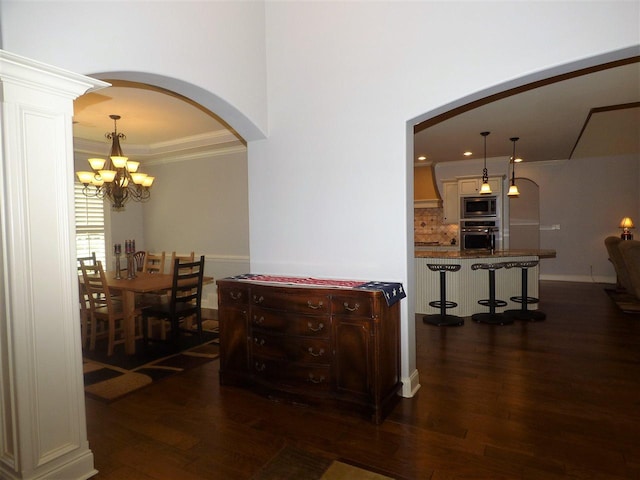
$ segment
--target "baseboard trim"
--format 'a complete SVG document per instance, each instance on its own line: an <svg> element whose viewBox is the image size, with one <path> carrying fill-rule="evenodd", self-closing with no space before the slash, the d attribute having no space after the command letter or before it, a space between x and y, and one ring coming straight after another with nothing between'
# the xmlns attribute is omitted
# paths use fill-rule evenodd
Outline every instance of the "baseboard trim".
<svg viewBox="0 0 640 480"><path fill-rule="evenodd" d="M414 396L420 388L419 379L419 374L416 368L409 377L404 377L401 379L402 383L402 388L400 392L400 395L405 398L410 398Z"/></svg>
<svg viewBox="0 0 640 480"><path fill-rule="evenodd" d="M566 275L544 274L540 274L540 281L561 281L583 283L599 283L616 284L616 278L609 276L602 276L580 275Z"/></svg>

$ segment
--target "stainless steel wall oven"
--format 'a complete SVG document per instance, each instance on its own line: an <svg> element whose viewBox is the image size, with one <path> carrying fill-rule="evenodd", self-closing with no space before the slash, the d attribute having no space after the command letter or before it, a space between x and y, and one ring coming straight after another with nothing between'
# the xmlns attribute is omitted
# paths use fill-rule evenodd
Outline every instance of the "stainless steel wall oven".
<svg viewBox="0 0 640 480"><path fill-rule="evenodd" d="M461 250L468 250L481 249L491 251L501 249L501 240L499 220L493 219L488 219L467 220L462 220L460 223Z"/></svg>

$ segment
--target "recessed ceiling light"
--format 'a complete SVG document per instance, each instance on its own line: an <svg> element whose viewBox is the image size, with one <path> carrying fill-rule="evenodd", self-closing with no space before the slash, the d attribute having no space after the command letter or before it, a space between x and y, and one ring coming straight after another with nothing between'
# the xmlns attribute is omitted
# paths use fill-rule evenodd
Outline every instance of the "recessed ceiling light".
<svg viewBox="0 0 640 480"><path fill-rule="evenodd" d="M473 153L470 151L465 151L463 155L469 157L467 156L471 156Z"/></svg>
<svg viewBox="0 0 640 480"><path fill-rule="evenodd" d="M417 159L420 161L422 161L426 160L426 156L419 156Z"/></svg>

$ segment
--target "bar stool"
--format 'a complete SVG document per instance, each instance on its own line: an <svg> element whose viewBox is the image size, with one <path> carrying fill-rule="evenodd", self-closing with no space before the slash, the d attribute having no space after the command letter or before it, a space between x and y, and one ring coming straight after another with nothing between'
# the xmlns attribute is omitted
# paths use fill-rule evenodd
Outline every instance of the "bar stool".
<svg viewBox="0 0 640 480"><path fill-rule="evenodd" d="M525 261L507 262L506 268L521 268L521 296L510 297L511 301L522 304L520 309L511 309L504 312L505 316L518 320L530 321L532 322L545 320L546 314L540 311L528 309L528 305L538 303L538 298L528 296L528 269L537 266L539 262L538 260Z"/></svg>
<svg viewBox="0 0 640 480"><path fill-rule="evenodd" d="M461 317L447 314L446 310L457 306L458 304L454 302L446 300L446 272L456 272L461 269L461 265L447 264L443 265L435 264L426 264L430 270L439 272L440 279L440 300L433 301L429 302L429 306L440 309L440 314L431 314L423 316L423 322L438 326L462 326L465 320Z"/></svg>
<svg viewBox="0 0 640 480"><path fill-rule="evenodd" d="M471 266L472 270L479 270L477 269L487 270L489 274L489 299L484 299L478 300L478 304L489 307L489 312L476 313L472 315L472 320L479 323L484 323L498 325L503 325L512 324L513 320L501 313L496 313L496 307L503 307L507 305L507 301L496 299L495 296L495 271L505 267L505 263L488 263L474 264Z"/></svg>

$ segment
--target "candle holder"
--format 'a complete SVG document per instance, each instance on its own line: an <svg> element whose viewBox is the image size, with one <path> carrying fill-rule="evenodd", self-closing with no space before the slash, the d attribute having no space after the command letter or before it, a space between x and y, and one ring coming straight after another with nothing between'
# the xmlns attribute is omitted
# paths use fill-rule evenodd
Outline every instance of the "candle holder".
<svg viewBox="0 0 640 480"><path fill-rule="evenodd" d="M121 254L119 253L115 253L115 274L114 278L116 279L120 279L122 278L120 273L121 269Z"/></svg>
<svg viewBox="0 0 640 480"><path fill-rule="evenodd" d="M136 277L136 273L135 260L133 254L134 253L128 253L127 256L127 279L132 279Z"/></svg>

